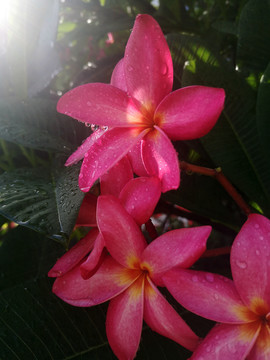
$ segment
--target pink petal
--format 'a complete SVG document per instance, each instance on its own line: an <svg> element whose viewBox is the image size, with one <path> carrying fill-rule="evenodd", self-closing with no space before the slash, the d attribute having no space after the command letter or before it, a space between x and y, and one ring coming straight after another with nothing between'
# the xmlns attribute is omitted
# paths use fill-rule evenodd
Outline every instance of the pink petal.
<svg viewBox="0 0 270 360"><path fill-rule="evenodd" d="M142 158L142 146L143 140L134 145L130 151L128 152L128 156L132 166L134 173L139 176L148 176L148 174L143 163Z"/></svg>
<svg viewBox="0 0 270 360"><path fill-rule="evenodd" d="M124 59L125 74L128 92L137 99L151 112L168 93L172 90L173 78L173 68L171 56L167 43L159 25L150 15L138 15L135 22L132 32L127 43Z"/></svg>
<svg viewBox="0 0 270 360"><path fill-rule="evenodd" d="M67 252L63 256L57 260L56 264L53 267L48 274L49 277L57 277L61 276L69 271L74 267L90 252L99 233L98 229L93 229L83 238Z"/></svg>
<svg viewBox="0 0 270 360"><path fill-rule="evenodd" d="M219 324L212 329L203 341L198 347L193 354L190 360L199 360L203 359L212 360L245 360L250 350L256 339L258 332L257 328L250 329L250 324L239 325L235 325ZM248 332L248 336L244 335ZM256 360L253 357L252 360Z"/></svg>
<svg viewBox="0 0 270 360"><path fill-rule="evenodd" d="M102 125L112 127L126 127L143 126L145 120L138 107L137 101L129 96L122 90L108 84L98 83L92 83L79 86L69 91L60 98L57 105L57 111L70 116L80 121L92 124Z"/></svg>
<svg viewBox="0 0 270 360"><path fill-rule="evenodd" d="M101 234L99 234L96 239L94 244L93 249L86 260L81 264L80 268L81 274L84 279L88 279L90 277L94 274L101 263L101 259L102 261L103 259L101 255L105 245L104 240Z"/></svg>
<svg viewBox="0 0 270 360"><path fill-rule="evenodd" d="M200 86L192 86L180 89L173 92L166 97L158 107L155 114L155 121L158 126L162 128L169 138L173 140L188 140L202 137L212 129L221 113L224 105L225 94L223 89Z"/></svg>
<svg viewBox="0 0 270 360"><path fill-rule="evenodd" d="M111 300L108 308L106 322L106 330L109 343L117 358L123 360L133 359L135 357L139 344L141 335L143 319L143 290L144 286L143 277L141 276L136 282L118 296Z"/></svg>
<svg viewBox="0 0 270 360"><path fill-rule="evenodd" d="M220 275L199 271L187 270L176 268L167 272L163 277L164 284L179 303L193 313L214 321L228 323L244 323L248 321L254 321L255 317L243 303L239 296L235 287L233 281Z"/></svg>
<svg viewBox="0 0 270 360"><path fill-rule="evenodd" d="M107 130L102 129L98 129L89 136L82 144L67 160L65 164L65 166L69 166L76 163L81 160L93 145L106 131Z"/></svg>
<svg viewBox="0 0 270 360"><path fill-rule="evenodd" d="M270 225L270 221L264 216L256 214L251 214L234 241L231 252L231 266L233 278L237 289L242 299L247 306L251 306L252 300L255 298L259 298L265 301L270 307Z"/></svg>
<svg viewBox="0 0 270 360"><path fill-rule="evenodd" d="M151 277L156 279L158 282L158 278L173 267L178 266L185 268L190 267L202 255L206 248L206 242L211 230L211 226L203 226L199 227L178 229L170 231L160 236L154 241L149 244L142 254L142 262L147 263L151 270Z"/></svg>
<svg viewBox="0 0 270 360"><path fill-rule="evenodd" d="M127 211L134 219L139 225L143 224L148 221L152 214L160 197L161 193L161 186L159 178L149 177L138 177L140 178L133 179L128 182L122 190L119 197L120 201Z"/></svg>
<svg viewBox="0 0 270 360"><path fill-rule="evenodd" d="M138 265L141 254L146 246L146 242L140 229L131 216L123 207L118 199L111 196L99 196L97 208L97 220L99 229L104 238L106 246L111 255L121 264L126 267L133 268L138 268Z"/></svg>
<svg viewBox="0 0 270 360"><path fill-rule="evenodd" d="M110 83L114 86L126 92L127 92L126 79L125 80L124 65L124 59L122 58L117 64L114 69L112 74Z"/></svg>
<svg viewBox="0 0 270 360"><path fill-rule="evenodd" d="M262 326L259 334L257 340L254 345L246 359L249 360L268 360L270 357L270 343L269 328L267 324L264 325L266 326Z"/></svg>
<svg viewBox="0 0 270 360"><path fill-rule="evenodd" d="M115 165L128 151L136 142L141 140L149 130L147 129L143 131L136 128L114 128L109 130L99 139L100 141L95 142L89 151L85 155L81 170L79 177L79 186L82 191L87 192L98 178Z"/></svg>
<svg viewBox="0 0 270 360"><path fill-rule="evenodd" d="M76 226L97 226L96 223L96 210L97 196L94 195L90 193L87 193L84 198L80 208L78 216L76 222Z"/></svg>
<svg viewBox="0 0 270 360"><path fill-rule="evenodd" d="M127 156L125 156L117 163L107 172L101 176L100 181L100 186L101 194L104 195L110 194L118 197L120 193L123 188L133 177L133 173L131 165Z"/></svg>
<svg viewBox="0 0 270 360"><path fill-rule="evenodd" d="M118 264L114 259L108 256L103 262L95 274L91 278L84 280L81 276L79 265L67 273L63 276L56 279L53 286L53 292L64 301L72 305L77 306L84 307L96 305L104 302L118 295L132 284L138 277L141 273L140 271L127 269Z"/></svg>
<svg viewBox="0 0 270 360"><path fill-rule="evenodd" d="M165 133L159 128L155 125L155 129L147 134L144 139L142 149L142 154L143 160L146 170L150 176L154 176L158 177L161 181L162 187L162 193L174 189L178 189L180 182L180 172L177 154L171 142Z"/></svg>
<svg viewBox="0 0 270 360"><path fill-rule="evenodd" d="M144 319L151 329L162 335L167 337L178 343L188 349L193 351L198 344L199 339L195 334L179 315L161 294L151 281L146 281L145 286Z"/></svg>

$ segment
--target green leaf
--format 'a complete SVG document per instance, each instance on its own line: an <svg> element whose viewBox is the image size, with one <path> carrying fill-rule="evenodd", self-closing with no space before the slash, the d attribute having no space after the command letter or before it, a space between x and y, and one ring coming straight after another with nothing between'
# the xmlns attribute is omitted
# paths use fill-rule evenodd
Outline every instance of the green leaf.
<svg viewBox="0 0 270 360"><path fill-rule="evenodd" d="M20 168L0 175L0 186L1 190L0 197L0 214L21 225L29 227L39 232L41 232L58 241L66 241L67 237L71 234L84 195L80 190L78 186L78 176L80 164L66 168L63 165L63 161L56 159L55 163L50 167L46 168L36 168L32 169L26 168Z"/></svg>
<svg viewBox="0 0 270 360"><path fill-rule="evenodd" d="M259 1L255 0L249 0L241 12L238 29L238 38L239 38L237 50L237 62L240 61L246 67L257 72L264 71L270 59L270 2L266 0Z"/></svg>
<svg viewBox="0 0 270 360"><path fill-rule="evenodd" d="M4 244L0 249L0 277L3 281L0 294L0 358L4 360L46 360L50 359L57 360L71 360L94 359L99 360L116 359L108 344L105 329L105 321L107 304L90 308L82 308L70 306L54 295L51 291L53 280L48 279L46 275L56 258L60 253L58 244L52 242L28 229L19 227L11 231L5 236ZM161 360L188 359L191 354L179 345L151 331L148 327L144 325L139 349L136 359ZM202 328L205 328L204 321L194 321L202 334Z"/></svg>
<svg viewBox="0 0 270 360"><path fill-rule="evenodd" d="M261 79L260 84L258 89L258 93L256 109L256 113L259 132L264 152L268 161L269 166L270 168L270 146L269 148L270 140L270 100L269 102L270 96L270 61Z"/></svg>
<svg viewBox="0 0 270 360"><path fill-rule="evenodd" d="M221 167L224 173L234 184L238 189L244 193L249 200L257 202L266 212L270 212L270 169L265 160L258 132L255 114L256 99L255 94L242 77L236 72L217 54L212 49L208 44L195 37L174 35L170 37L173 56L177 79L183 86L196 85L202 85L225 88L226 98L225 107L222 115L211 132L201 139L202 144L215 165ZM182 67L185 63L186 65L182 74Z"/></svg>
<svg viewBox="0 0 270 360"><path fill-rule="evenodd" d="M60 152L69 154L79 146L86 137L90 135L90 130L81 123L64 115L57 113L56 108L57 102L38 98L25 101L19 101L15 99L0 103L0 138L35 149L46 151Z"/></svg>

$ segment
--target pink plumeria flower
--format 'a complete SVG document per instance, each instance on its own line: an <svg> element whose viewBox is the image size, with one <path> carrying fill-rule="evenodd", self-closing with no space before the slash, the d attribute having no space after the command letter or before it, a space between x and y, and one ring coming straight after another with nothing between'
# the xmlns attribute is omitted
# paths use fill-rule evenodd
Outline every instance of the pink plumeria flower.
<svg viewBox="0 0 270 360"><path fill-rule="evenodd" d="M133 157L135 164L137 156L143 170L147 175L159 177L162 182L162 192L178 188L180 181L178 158L177 154L170 140L183 140L199 138L209 132L215 124L223 108L225 95L223 89L200 86L191 86L171 92L173 83L173 66L170 51L161 29L157 22L150 15L138 15L127 44L124 57L117 66L110 84L95 83L82 85L68 92L60 98L57 108L59 112L66 114L80 121L87 123L108 126L107 130L102 128L93 133L67 160L66 165L70 165L84 158L79 178L79 185L82 191L87 192L96 180L132 149L137 155Z"/></svg>
<svg viewBox="0 0 270 360"><path fill-rule="evenodd" d="M111 300L108 308L106 324L107 335L111 348L118 358L122 360L135 358L141 335L143 318L152 330L175 341L190 350L194 350L198 342L198 338L158 290L156 285L162 285L161 275L175 266L186 268L191 266L201 255L205 250L205 244L211 230L210 226L175 230L169 232L159 237L148 245L140 229L130 214L128 214L117 198L110 196L99 196L97 210L97 220L99 229L103 236L107 248L110 253L93 276L87 280L83 280L77 267L62 277L55 280L53 292L67 303L77 306L93 306Z"/></svg>
<svg viewBox="0 0 270 360"><path fill-rule="evenodd" d="M118 197L128 213L130 214L138 225L142 225L149 220L161 195L161 188L160 179L153 177L141 177L134 179L132 169L128 158L124 157L109 171L101 177L100 185L101 189L101 195L110 194ZM83 202L76 222L77 226L90 226L94 228L84 237L59 259L47 275L50 277L58 277L62 276L79 264L82 278L86 279L92 276L96 271L102 262L105 254L104 249L105 245L104 240L97 227L96 216L96 209L97 197L92 194L87 194Z"/></svg>
<svg viewBox="0 0 270 360"><path fill-rule="evenodd" d="M234 241L231 251L231 266L233 281L222 276L203 272L179 269L170 271L163 277L163 281L175 298L187 309L199 315L220 323L213 328L191 357L192 360L245 360L265 360L270 359L270 221L262 215L251 214Z"/></svg>

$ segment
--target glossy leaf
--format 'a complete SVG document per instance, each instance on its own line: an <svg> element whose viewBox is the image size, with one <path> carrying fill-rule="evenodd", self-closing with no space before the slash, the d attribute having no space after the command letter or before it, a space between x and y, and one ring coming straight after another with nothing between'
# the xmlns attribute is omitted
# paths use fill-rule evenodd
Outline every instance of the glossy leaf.
<svg viewBox="0 0 270 360"><path fill-rule="evenodd" d="M25 146L39 150L60 152L69 154L79 146L84 139L89 135L90 131L83 125L67 117L57 113L56 108L56 102L39 98L36 98L31 100L21 101L14 99L0 102L0 138L9 141Z"/></svg>
<svg viewBox="0 0 270 360"><path fill-rule="evenodd" d="M0 186L1 190L0 209L1 214L19 224L26 226L60 241L65 241L66 237L70 234L75 224L76 219L83 196L78 187L78 166L74 166L66 169L59 160L51 167L45 168L19 168L13 171L7 172L0 175Z"/></svg>

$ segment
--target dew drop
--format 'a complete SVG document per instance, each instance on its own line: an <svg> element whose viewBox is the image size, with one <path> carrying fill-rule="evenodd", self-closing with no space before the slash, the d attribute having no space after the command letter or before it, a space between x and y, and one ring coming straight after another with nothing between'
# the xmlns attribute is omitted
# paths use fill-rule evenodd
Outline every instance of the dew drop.
<svg viewBox="0 0 270 360"><path fill-rule="evenodd" d="M194 282L198 282L198 278L195 274L193 277L192 275L192 281Z"/></svg>
<svg viewBox="0 0 270 360"><path fill-rule="evenodd" d="M93 104L89 101L87 101L87 106L91 106Z"/></svg>
<svg viewBox="0 0 270 360"><path fill-rule="evenodd" d="M215 300L218 300L219 298L218 294L215 293L214 296Z"/></svg>
<svg viewBox="0 0 270 360"><path fill-rule="evenodd" d="M164 63L163 65L162 63L161 70L162 75L166 75L168 71L168 67L167 64Z"/></svg>
<svg viewBox="0 0 270 360"><path fill-rule="evenodd" d="M248 268L247 267L247 263L244 261L236 260L236 264L239 268L244 269Z"/></svg>
<svg viewBox="0 0 270 360"><path fill-rule="evenodd" d="M128 67L128 71L130 71L130 72L134 70L134 69L130 64Z"/></svg>
<svg viewBox="0 0 270 360"><path fill-rule="evenodd" d="M260 255L260 251L258 249L255 251L256 255L260 256L258 255Z"/></svg>
<svg viewBox="0 0 270 360"><path fill-rule="evenodd" d="M259 224L256 224L254 225L255 229L259 229Z"/></svg>

